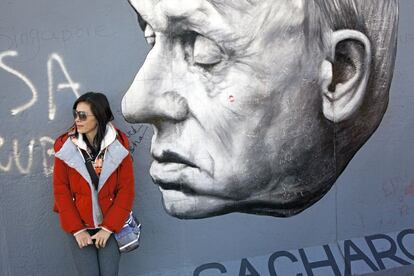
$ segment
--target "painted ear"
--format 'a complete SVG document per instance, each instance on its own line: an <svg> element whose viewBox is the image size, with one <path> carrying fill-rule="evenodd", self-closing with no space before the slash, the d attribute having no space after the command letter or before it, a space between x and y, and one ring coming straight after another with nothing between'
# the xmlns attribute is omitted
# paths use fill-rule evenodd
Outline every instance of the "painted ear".
<svg viewBox="0 0 414 276"><path fill-rule="evenodd" d="M332 37L332 63L327 59L323 61L320 70L320 75L323 100L323 113L326 118L333 122L341 122L351 117L362 104L365 94L370 73L371 58L371 44L369 40L363 33L353 30L341 30L333 32Z"/></svg>

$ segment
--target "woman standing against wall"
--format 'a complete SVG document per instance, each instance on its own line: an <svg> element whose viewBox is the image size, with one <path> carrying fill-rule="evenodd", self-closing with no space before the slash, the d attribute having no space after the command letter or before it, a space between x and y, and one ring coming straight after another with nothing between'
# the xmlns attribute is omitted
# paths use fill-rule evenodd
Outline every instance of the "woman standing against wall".
<svg viewBox="0 0 414 276"><path fill-rule="evenodd" d="M56 139L54 146L55 154L53 181L54 195L54 211L59 213L61 225L64 231L69 233L69 243L79 275L118 275L120 255L113 233L121 230L132 209L134 196L134 182L132 160L131 155L128 150L128 140L125 134L113 126L110 122L114 118L105 94L100 93L88 92L77 99L73 105L73 111L74 123L71 129Z"/></svg>

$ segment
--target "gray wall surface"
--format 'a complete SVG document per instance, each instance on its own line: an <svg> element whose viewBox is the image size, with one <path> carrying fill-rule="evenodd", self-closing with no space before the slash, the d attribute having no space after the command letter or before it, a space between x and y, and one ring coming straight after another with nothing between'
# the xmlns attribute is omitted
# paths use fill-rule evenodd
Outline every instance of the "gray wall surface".
<svg viewBox="0 0 414 276"><path fill-rule="evenodd" d="M277 263L278 275L310 274L304 256L311 262L329 260L321 268L314 268L313 275L333 275L335 260L341 275L346 271L345 246L351 246L352 271L362 273L390 269L414 263L414 239L412 230L414 218L414 151L413 109L414 99L412 92L414 62L412 52L414 41L413 18L414 2L408 0L400 1L400 21L397 58L388 109L379 128L355 156L329 192L317 203L294 217L282 218L235 213L198 220L181 220L168 215L163 209L158 188L152 181L148 172L152 159L149 152L153 130L150 125L130 124L124 121L121 111L121 100L143 62L149 49L138 26L136 14L126 1L83 1L41 0L37 1L3 0L0 4L0 259L0 275L77 275L57 214L52 212L53 203L52 192L53 140L72 124L71 106L76 97L87 91L102 91L109 97L115 116L115 124L128 134L134 159L137 195L133 209L143 223L142 244L139 249L122 257L120 275L196 275L197 268L209 268L199 275L274 275L269 268ZM285 257L268 260L278 252L285 252ZM414 270L404 267L406 275Z"/></svg>

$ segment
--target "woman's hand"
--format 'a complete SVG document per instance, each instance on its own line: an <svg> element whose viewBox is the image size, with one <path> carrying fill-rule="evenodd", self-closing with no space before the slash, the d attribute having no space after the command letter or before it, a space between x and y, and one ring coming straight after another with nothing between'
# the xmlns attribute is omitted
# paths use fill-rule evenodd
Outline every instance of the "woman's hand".
<svg viewBox="0 0 414 276"><path fill-rule="evenodd" d="M76 235L75 234L75 238L78 244L79 248L82 248L87 246L93 243L90 235L86 230L81 232Z"/></svg>
<svg viewBox="0 0 414 276"><path fill-rule="evenodd" d="M103 229L100 229L96 234L91 237L91 239L95 240L95 244L96 248L104 248L106 245L106 243L111 234L111 233Z"/></svg>

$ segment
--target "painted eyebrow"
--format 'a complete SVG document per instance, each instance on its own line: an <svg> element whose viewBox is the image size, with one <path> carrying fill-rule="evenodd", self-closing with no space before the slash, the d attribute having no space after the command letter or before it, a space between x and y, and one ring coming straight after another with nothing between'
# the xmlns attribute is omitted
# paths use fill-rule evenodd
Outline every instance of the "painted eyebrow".
<svg viewBox="0 0 414 276"><path fill-rule="evenodd" d="M216 10L216 7L210 4L210 8L214 8L207 11L199 10L195 13L190 14L180 17L176 17L176 20L172 20L171 22L175 21L178 22L186 24L179 24L176 26L181 26L182 31L194 31L208 38L215 40L219 40L224 37L229 36L233 34L228 24L225 20L226 19L220 12Z"/></svg>
<svg viewBox="0 0 414 276"><path fill-rule="evenodd" d="M168 27L177 31L190 31L192 30L204 36L214 38L214 33L219 31L223 34L223 29L215 28L208 28L209 20L202 18L198 18L191 16L184 16L170 17L169 23L172 24ZM145 32L146 27L149 23L143 19L143 18L137 11L137 20L142 31ZM186 28L183 24L178 23L186 23Z"/></svg>
<svg viewBox="0 0 414 276"><path fill-rule="evenodd" d="M169 16L168 21L168 29L172 29L176 31L194 31L206 37L213 39L217 39L226 36L232 35L233 33L230 29L228 24L225 20L225 18L221 12L220 14L220 6L223 6L223 3L217 4L217 0L205 0L206 6L204 6L204 9L197 10L197 12L192 14L188 14L173 16ZM136 8L137 19L140 27L144 33L147 25L152 23L147 22ZM219 33L221 35L216 35ZM151 26L154 28L155 26Z"/></svg>

